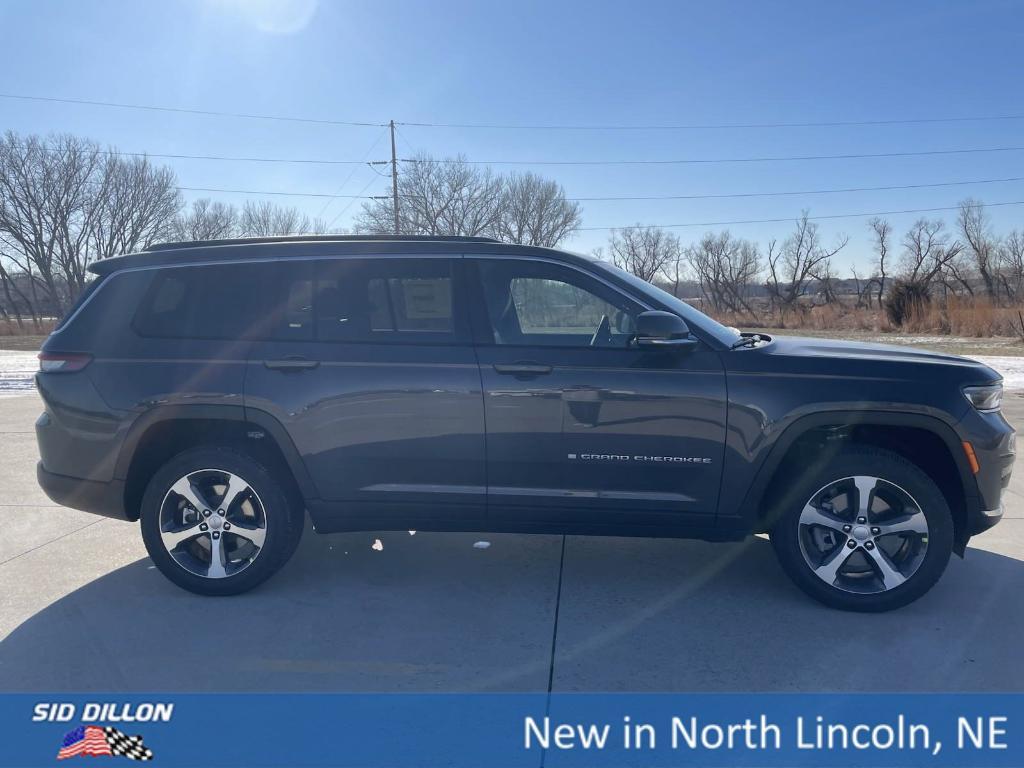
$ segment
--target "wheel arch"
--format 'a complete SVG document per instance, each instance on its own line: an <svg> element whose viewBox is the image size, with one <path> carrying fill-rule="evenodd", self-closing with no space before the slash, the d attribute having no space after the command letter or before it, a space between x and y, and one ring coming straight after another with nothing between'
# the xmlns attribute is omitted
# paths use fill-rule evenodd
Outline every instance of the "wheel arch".
<svg viewBox="0 0 1024 768"><path fill-rule="evenodd" d="M124 509L128 520L137 520L142 497L149 479L159 466L181 451L202 445L225 444L238 446L281 474L290 491L305 502L318 496L316 489L295 447L283 426L267 413L237 405L197 405L167 405L149 410L133 423L121 448L115 470L115 477L124 480Z"/></svg>
<svg viewBox="0 0 1024 768"><path fill-rule="evenodd" d="M921 413L855 412L827 412L806 416L794 422L780 436L762 464L740 508L749 511L751 527L758 532L771 529L786 476L810 462L821 460L851 444L882 448L899 454L923 470L941 490L953 514L956 553L962 555L969 537L968 518L981 507L976 483L959 438L953 428L941 419Z"/></svg>

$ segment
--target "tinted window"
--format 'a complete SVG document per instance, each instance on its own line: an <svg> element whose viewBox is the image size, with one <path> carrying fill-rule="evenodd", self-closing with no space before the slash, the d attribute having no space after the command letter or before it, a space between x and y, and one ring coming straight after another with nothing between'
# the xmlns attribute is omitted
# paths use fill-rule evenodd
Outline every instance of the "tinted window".
<svg viewBox="0 0 1024 768"><path fill-rule="evenodd" d="M87 283L77 299L65 314L54 330L60 330L68 321L99 287L104 280L106 276L100 276Z"/></svg>
<svg viewBox="0 0 1024 768"><path fill-rule="evenodd" d="M523 334L592 334L600 324L604 317L613 317L620 309L579 286L553 279L529 277L513 277L509 283L510 293Z"/></svg>
<svg viewBox="0 0 1024 768"><path fill-rule="evenodd" d="M311 267L308 263L300 262L289 264L282 262L267 271L261 295L271 312L264 321L265 325L257 335L262 338L308 340L314 339L314 281Z"/></svg>
<svg viewBox="0 0 1024 768"><path fill-rule="evenodd" d="M681 317L692 327L706 331L718 341L726 346L730 345L740 338L738 330L721 324L675 296L642 279L611 264L595 260L593 265L596 269L609 272L628 283L640 294L663 304Z"/></svg>
<svg viewBox="0 0 1024 768"><path fill-rule="evenodd" d="M249 297L236 280L239 269L224 265L216 266L169 268L157 272L137 312L134 323L135 330L143 336L171 338L228 338L241 335L245 327L246 309Z"/></svg>
<svg viewBox="0 0 1024 768"><path fill-rule="evenodd" d="M511 260L480 260L479 265L481 285L495 343L502 344L570 346L625 347L632 343L636 314L641 310L638 305L601 282L576 270L549 263Z"/></svg>
<svg viewBox="0 0 1024 768"><path fill-rule="evenodd" d="M312 269L308 263L283 261L169 268L158 270L136 314L133 327L141 335L150 337L214 339L259 338L300 340L313 338L313 288Z"/></svg>
<svg viewBox="0 0 1024 768"><path fill-rule="evenodd" d="M446 259L341 259L322 262L319 268L316 303L318 339L329 341L362 341L408 343L455 340L457 333L453 299L452 262Z"/></svg>
<svg viewBox="0 0 1024 768"><path fill-rule="evenodd" d="M450 342L465 335L454 319L452 264L448 259L344 259L317 261L284 261L166 268L158 271L136 314L134 329L143 336L168 338L363 341L403 343Z"/></svg>

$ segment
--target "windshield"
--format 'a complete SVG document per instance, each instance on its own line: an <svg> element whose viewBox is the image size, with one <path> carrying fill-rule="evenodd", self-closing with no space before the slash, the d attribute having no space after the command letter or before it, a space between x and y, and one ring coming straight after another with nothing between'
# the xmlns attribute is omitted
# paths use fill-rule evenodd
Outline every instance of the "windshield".
<svg viewBox="0 0 1024 768"><path fill-rule="evenodd" d="M642 294L664 305L681 316L687 323L707 333L726 346L730 346L741 337L736 329L725 326L668 292L608 262L594 261L596 266L614 274Z"/></svg>

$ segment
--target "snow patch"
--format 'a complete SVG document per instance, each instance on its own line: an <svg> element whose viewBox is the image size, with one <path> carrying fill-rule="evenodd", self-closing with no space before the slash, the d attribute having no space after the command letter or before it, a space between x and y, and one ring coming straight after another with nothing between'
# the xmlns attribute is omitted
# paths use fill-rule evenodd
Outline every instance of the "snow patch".
<svg viewBox="0 0 1024 768"><path fill-rule="evenodd" d="M996 370L1003 378L1005 391L1017 391L1024 390L1024 357L1004 356L968 356L972 359L982 363Z"/></svg>
<svg viewBox="0 0 1024 768"><path fill-rule="evenodd" d="M35 392L34 376L38 369L38 359L36 353L19 351L0 350L0 397L22 396Z"/></svg>

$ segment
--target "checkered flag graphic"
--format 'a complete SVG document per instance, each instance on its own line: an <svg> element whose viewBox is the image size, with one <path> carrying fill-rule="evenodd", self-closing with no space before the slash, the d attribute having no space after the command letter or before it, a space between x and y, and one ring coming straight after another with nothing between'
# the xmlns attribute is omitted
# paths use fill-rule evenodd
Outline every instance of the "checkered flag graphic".
<svg viewBox="0 0 1024 768"><path fill-rule="evenodd" d="M140 735L130 736L112 727L104 727L105 737L110 747L113 756L123 756L130 759L147 761L153 759L153 751L146 747Z"/></svg>

